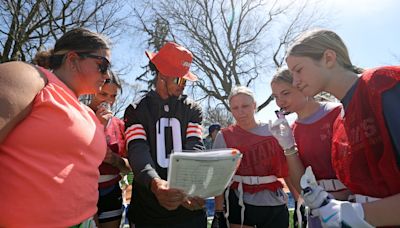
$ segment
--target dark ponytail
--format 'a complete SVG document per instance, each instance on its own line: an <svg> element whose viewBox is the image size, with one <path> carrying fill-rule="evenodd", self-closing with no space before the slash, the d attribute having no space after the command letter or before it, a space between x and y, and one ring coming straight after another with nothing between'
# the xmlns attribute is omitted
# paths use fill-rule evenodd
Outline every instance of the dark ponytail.
<svg viewBox="0 0 400 228"><path fill-rule="evenodd" d="M108 41L101 35L84 28L76 28L67 32L61 37L57 40L54 49L46 51L41 51L37 53L33 60L33 63L48 69L57 69L62 65L65 55L70 51L87 52L91 52L96 51L102 49L109 49Z"/></svg>

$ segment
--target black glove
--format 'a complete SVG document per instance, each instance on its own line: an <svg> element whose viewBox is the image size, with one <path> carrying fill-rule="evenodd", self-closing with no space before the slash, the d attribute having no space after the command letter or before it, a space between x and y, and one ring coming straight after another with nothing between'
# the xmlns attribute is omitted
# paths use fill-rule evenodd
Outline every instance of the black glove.
<svg viewBox="0 0 400 228"><path fill-rule="evenodd" d="M226 220L224 216L224 212L222 211L216 211L214 214L213 220L212 221L211 228L227 228Z"/></svg>

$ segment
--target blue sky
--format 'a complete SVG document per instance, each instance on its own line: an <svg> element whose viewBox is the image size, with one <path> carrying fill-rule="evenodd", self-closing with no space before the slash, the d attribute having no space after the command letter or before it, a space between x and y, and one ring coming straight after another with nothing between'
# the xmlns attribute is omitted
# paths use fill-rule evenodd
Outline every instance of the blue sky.
<svg viewBox="0 0 400 228"><path fill-rule="evenodd" d="M348 47L353 64L361 67L368 68L383 65L400 65L400 1L396 0L310 0L316 2L323 2L324 6L321 10L329 13L331 20L327 23L327 28L332 29L340 35ZM124 77L133 81L134 76L143 71L139 68L147 63L144 53L146 46L143 41L143 37L136 34L125 34L125 37L115 42L113 53L113 63L118 67L129 65L133 68L126 70L130 73ZM252 88L254 90L259 103L263 102L271 93L269 83L272 75L265 80ZM274 101L257 114L257 118L264 121L275 118L274 112L277 108ZM294 120L294 115L288 118Z"/></svg>
<svg viewBox="0 0 400 228"><path fill-rule="evenodd" d="M326 5L323 10L329 10L333 15L333 19L328 28L333 30L339 34L346 44L350 54L351 59L354 65L365 68L369 68L384 65L400 65L400 1L394 0L325 0ZM257 114L258 119L265 121L276 118L273 111L277 109L274 101ZM261 102L265 97L271 93L268 83L267 93L265 93L265 85L262 93L257 91L261 88L256 88L256 93ZM294 120L294 115L288 118Z"/></svg>

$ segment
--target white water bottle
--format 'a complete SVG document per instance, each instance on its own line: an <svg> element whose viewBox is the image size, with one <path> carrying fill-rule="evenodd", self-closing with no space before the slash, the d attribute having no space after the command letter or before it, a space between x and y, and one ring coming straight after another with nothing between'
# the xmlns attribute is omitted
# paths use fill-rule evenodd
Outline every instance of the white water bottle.
<svg viewBox="0 0 400 228"><path fill-rule="evenodd" d="M104 107L106 111L111 112L112 114L111 108L111 104L105 101L103 102L98 105L98 109L101 109L99 108ZM109 125L111 121L111 119L110 117L107 121L106 126L105 124L106 129Z"/></svg>
<svg viewBox="0 0 400 228"><path fill-rule="evenodd" d="M285 132L286 127L283 122L285 121L281 121L281 123L279 125L280 132L278 133L282 136L286 136L287 134L286 130ZM283 112L282 111L276 110L275 113L278 119L281 120L285 120L285 116Z"/></svg>
<svg viewBox="0 0 400 228"><path fill-rule="evenodd" d="M111 112L111 107L110 103L103 101L105 102L103 102L98 105L98 109L102 107L104 107L106 110Z"/></svg>

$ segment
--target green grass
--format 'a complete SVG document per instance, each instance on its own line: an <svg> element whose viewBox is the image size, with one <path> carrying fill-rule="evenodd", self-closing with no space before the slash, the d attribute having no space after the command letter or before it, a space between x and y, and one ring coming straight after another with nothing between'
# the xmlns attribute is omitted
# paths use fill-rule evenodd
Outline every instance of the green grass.
<svg viewBox="0 0 400 228"><path fill-rule="evenodd" d="M211 223L213 218L212 217L210 218L209 216L207 223L208 221L207 227L210 228L211 227Z"/></svg>
<svg viewBox="0 0 400 228"><path fill-rule="evenodd" d="M293 216L294 210L293 209L289 209L289 227L292 227L290 228L294 227L293 222Z"/></svg>

